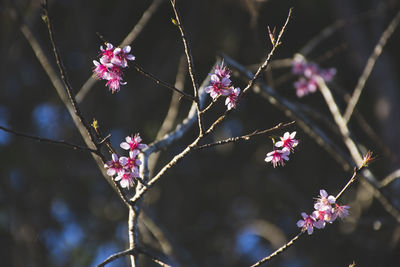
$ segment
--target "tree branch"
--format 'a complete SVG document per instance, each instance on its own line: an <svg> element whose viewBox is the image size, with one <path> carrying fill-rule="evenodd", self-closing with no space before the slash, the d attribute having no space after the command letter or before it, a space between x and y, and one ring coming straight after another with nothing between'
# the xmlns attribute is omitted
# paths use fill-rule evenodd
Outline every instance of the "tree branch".
<svg viewBox="0 0 400 267"><path fill-rule="evenodd" d="M83 151L87 151L93 153L97 155L100 153L97 149L92 149L88 147L84 147L77 145L61 140L59 141L32 135L16 131L0 126L0 129L6 132L19 136L26 138L35 140L41 142L53 144L58 145L62 145L70 148L76 150L78 149Z"/></svg>

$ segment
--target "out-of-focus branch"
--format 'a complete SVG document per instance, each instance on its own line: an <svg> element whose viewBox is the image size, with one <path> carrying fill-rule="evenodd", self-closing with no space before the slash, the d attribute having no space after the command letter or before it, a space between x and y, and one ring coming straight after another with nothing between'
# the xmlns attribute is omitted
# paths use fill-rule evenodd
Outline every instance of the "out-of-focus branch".
<svg viewBox="0 0 400 267"><path fill-rule="evenodd" d="M400 10L382 34L370 57L368 59L361 76L360 76L357 84L352 96L344 113L344 119L347 124L350 119L352 114L355 107L356 106L366 82L370 75L378 58L381 54L385 45L397 27L400 21Z"/></svg>
<svg viewBox="0 0 400 267"><path fill-rule="evenodd" d="M170 104L166 115L160 127L156 136L156 140L159 140L163 136L173 129L174 123L177 117L180 104L180 95L177 93L173 93L171 97ZM182 56L179 63L176 78L175 84L175 88L178 88L179 90L183 90L185 81L185 77L187 73L186 63L186 59ZM158 160L160 155L160 151L152 154L152 158L149 162L149 170L151 175Z"/></svg>
<svg viewBox="0 0 400 267"><path fill-rule="evenodd" d="M142 16L122 42L119 46L125 46L130 44L134 41L144 28L146 25L150 20L150 19L153 15L158 9L160 5L164 0L154 0L148 8L142 15ZM97 80L95 78L91 77L83 84L78 93L76 95L76 102L81 103L87 94L91 89L93 87Z"/></svg>
<svg viewBox="0 0 400 267"><path fill-rule="evenodd" d="M300 49L299 53L303 55L307 56L322 42L330 37L340 29L350 24L376 16L378 16L386 7L386 3L380 3L377 9L369 10L354 17L350 19L340 19L336 21L332 24L324 28L319 34L312 38Z"/></svg>
<svg viewBox="0 0 400 267"><path fill-rule="evenodd" d="M212 143L201 145L194 148L198 150L206 148L210 148L215 146L222 145L233 142L244 141L246 141L253 137L260 135L267 134L273 131L279 130L287 127L294 124L296 122L294 121L287 123L280 123L277 125L271 128L264 130L258 131L258 130L252 133L246 135L235 137L230 138L222 140Z"/></svg>
<svg viewBox="0 0 400 267"><path fill-rule="evenodd" d="M386 186L388 185L397 179L400 178L400 169L399 169L395 171L390 174L386 177L379 183L379 187L381 188Z"/></svg>
<svg viewBox="0 0 400 267"><path fill-rule="evenodd" d="M19 136L26 138L35 140L41 142L52 144L61 145L68 147L75 150L80 149L78 150L86 151L97 154L98 156L99 152L99 151L95 149L87 148L89 147L84 147L77 145L61 140L61 141L44 138L37 136L27 134L9 129L2 126L0 126L0 129L6 132Z"/></svg>
<svg viewBox="0 0 400 267"><path fill-rule="evenodd" d="M189 74L191 78L194 92L194 96L196 104L198 120L199 129L199 133L202 134L203 132L203 128L202 115L200 112L201 108L200 107L199 90L199 86L196 79L195 74L194 64L190 46L187 39L184 29L181 23L180 15L176 7L176 3L175 0L170 0L175 16L174 24L178 27L181 34L182 42L183 40L184 49L186 56L188 64L188 68Z"/></svg>

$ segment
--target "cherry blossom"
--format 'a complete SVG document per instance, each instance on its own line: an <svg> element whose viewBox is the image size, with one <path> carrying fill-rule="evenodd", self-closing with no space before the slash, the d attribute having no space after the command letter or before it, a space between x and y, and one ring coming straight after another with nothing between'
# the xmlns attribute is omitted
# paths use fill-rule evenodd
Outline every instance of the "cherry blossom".
<svg viewBox="0 0 400 267"><path fill-rule="evenodd" d="M139 166L143 163L138 159L136 158L139 153L140 153L138 149L137 151L136 149L134 150L129 152L129 157L120 157L119 162L120 160L121 165L126 169L128 169L132 172L134 173L138 173L138 166ZM139 176L134 176L137 177Z"/></svg>
<svg viewBox="0 0 400 267"><path fill-rule="evenodd" d="M233 89L231 94L226 98L225 105L226 105L228 110L231 110L232 108L236 108L236 106L240 92L241 91L240 88L237 88Z"/></svg>
<svg viewBox="0 0 400 267"><path fill-rule="evenodd" d="M120 171L122 170L123 166L120 164L119 159L117 154L113 153L112 156L112 160L105 163L104 167L108 169L107 172L108 175L111 176L115 175L116 174Z"/></svg>
<svg viewBox="0 0 400 267"><path fill-rule="evenodd" d="M116 48L111 44L107 42L106 48L100 47L100 62L93 60L93 64L95 65L93 69L94 77L98 79L102 79L107 80L106 87L107 85L112 92L113 93L120 91L120 86L127 84L122 80L123 73L122 69L128 66L127 60L135 60L135 58L131 53L130 55L131 48L130 46L126 46L122 48Z"/></svg>
<svg viewBox="0 0 400 267"><path fill-rule="evenodd" d="M115 179L115 181L120 181L120 184L122 188L129 188L134 186L134 180L135 176L133 172L132 172L128 170L124 169L120 171Z"/></svg>
<svg viewBox="0 0 400 267"><path fill-rule="evenodd" d="M268 153L265 159L266 162L272 162L273 165L275 169L275 167L280 165L283 166L285 165L284 160L288 161L289 159L288 155L290 154L289 150L285 149L281 150L275 150L274 148L274 150Z"/></svg>
<svg viewBox="0 0 400 267"><path fill-rule="evenodd" d="M314 206L315 209L310 216L303 212L302 215L304 219L297 222L297 226L303 229L303 231L307 230L309 234L312 234L314 227L321 229L325 227L326 223L333 223L338 217L343 219L348 216L349 212L349 206L342 206L337 204L335 196L329 195L324 189L320 189L320 194L315 203Z"/></svg>
<svg viewBox="0 0 400 267"><path fill-rule="evenodd" d="M235 108L237 103L240 92L240 88L236 88L231 85L230 74L230 70L225 67L222 62L222 64L216 67L213 73L209 74L211 75L210 81L211 79L211 84L204 89L206 93L208 93L212 99L216 99L219 96L226 96L225 104L228 110Z"/></svg>
<svg viewBox="0 0 400 267"><path fill-rule="evenodd" d="M335 204L335 208L333 210L333 214L335 217L335 219L338 215L341 219L348 217L349 213L348 209L351 207L344 205L341 206L337 204Z"/></svg>
<svg viewBox="0 0 400 267"><path fill-rule="evenodd" d="M290 151L293 152L295 147L298 145L298 140L294 139L295 135L296 135L296 131L295 131L291 133L287 132L285 132L283 137L280 137L281 141L276 142L275 146L278 147L286 148Z"/></svg>
<svg viewBox="0 0 400 267"><path fill-rule="evenodd" d="M125 138L126 142L122 142L120 145L121 148L126 150L135 151L133 150L138 150L138 151L146 148L148 146L145 144L141 144L142 140L138 133L134 136L128 136Z"/></svg>
<svg viewBox="0 0 400 267"><path fill-rule="evenodd" d="M316 92L317 88L316 78L320 77L326 82L331 81L336 73L336 69L333 68L325 69L320 68L316 63L312 62L308 62L300 55L296 55L292 63L292 73L301 76L299 80L294 83L294 87L296 88L296 93L298 97L302 97L312 93Z"/></svg>
<svg viewBox="0 0 400 267"><path fill-rule="evenodd" d="M332 206L330 206L336 202L336 201L335 197L331 195L328 196L328 193L323 189L321 189L320 192L320 197L319 197L314 205L314 208L317 210L322 211L331 210L332 208Z"/></svg>
<svg viewBox="0 0 400 267"><path fill-rule="evenodd" d="M303 231L307 230L308 234L310 235L313 233L314 227L320 229L324 227L323 221L322 223L321 221L316 219L313 214L309 215L305 214L307 213L302 212L301 214L303 218L303 220L299 220L297 223L297 226L303 229Z"/></svg>

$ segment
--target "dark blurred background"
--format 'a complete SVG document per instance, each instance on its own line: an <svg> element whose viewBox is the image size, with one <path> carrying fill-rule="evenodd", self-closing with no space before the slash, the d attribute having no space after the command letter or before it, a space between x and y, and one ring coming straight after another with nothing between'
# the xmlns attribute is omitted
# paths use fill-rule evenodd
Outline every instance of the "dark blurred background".
<svg viewBox="0 0 400 267"><path fill-rule="evenodd" d="M296 224L301 212L311 213L314 199L322 187L334 195L342 188L351 175L298 127L292 126L289 131L296 130L300 145L284 168L275 168L264 162L265 154L273 149L271 139L266 136L255 138L249 141L192 153L170 171L146 196L143 207L146 217L139 224L141 244L163 259L162 249L150 229L162 230L172 247L172 264L184 266L246 266L266 256L298 233ZM89 154L54 145L43 144L0 132L0 256L2 266L92 266L98 264L111 254L127 248L127 209L103 177ZM399 9L399 2L394 0L323 1L315 0L240 0L176 1L191 44L198 81L205 79L220 52L228 55L254 71L271 48L266 25L281 27L290 7L294 7L293 16L274 59L290 58L322 30L340 20L345 20L345 24L306 55L324 67L334 67L338 70L332 85L337 96L352 92L368 58L383 31ZM38 136L84 144L63 104L20 30L20 25L15 18L16 6L54 63L45 26L41 19L40 1L18 0L2 0L0 4L0 52L2 59L0 66L0 125ZM300 239L295 245L272 261L269 266L347 266L354 261L359 266L400 266L400 226L362 185L356 183L343 196L340 202L351 205L350 217ZM54 25L55 35L72 84L76 92L91 75L92 60L96 59L101 42L96 32L115 45L121 42L153 1L49 0L49 7ZM377 136L372 138L354 118L349 125L358 142L380 155L371 168L380 180L400 167L399 111L400 33L397 29L389 41L368 82L357 107ZM131 69L126 70L124 78L128 82L118 94L111 94L101 81L97 82L80 105L87 120L98 119L104 132L112 134L111 140L116 148L126 135L140 132L145 144L153 141L168 109L171 92ZM170 22L173 15L169 2L164 1L132 45L132 51L141 67L173 84L183 49L178 29ZM212 141L271 127L278 123L291 121L282 112L254 93L250 93L228 119L207 141ZM290 66L271 70L265 77L267 82L284 97L315 109L330 118L329 112L319 92L298 100L293 85ZM184 138L162 153L155 170L159 169L194 138L197 132L194 127ZM395 181L382 190L393 205L400 209L400 181ZM178 120L183 119L190 106L189 101L181 99ZM337 134L325 127L332 139L347 152ZM140 257L140 266L157 266L144 256ZM107 266L129 266L127 257ZM187 77L184 91L191 93L191 82ZM245 82L234 76L233 81L243 89ZM212 113L222 112L224 104L220 103Z"/></svg>

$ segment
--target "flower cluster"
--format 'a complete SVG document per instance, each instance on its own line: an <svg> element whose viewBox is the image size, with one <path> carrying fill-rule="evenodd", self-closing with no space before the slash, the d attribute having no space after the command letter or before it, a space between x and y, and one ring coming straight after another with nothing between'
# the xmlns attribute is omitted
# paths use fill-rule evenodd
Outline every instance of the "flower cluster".
<svg viewBox="0 0 400 267"><path fill-rule="evenodd" d="M289 154L294 151L294 146L295 148L298 144L298 140L294 139L296 132L291 132L293 133L286 132L283 137L280 137L281 140L275 143L274 150L268 153L265 159L266 162L272 162L274 168L279 165L284 166L284 160L288 161L289 159ZM281 149L276 149L276 148L280 148Z"/></svg>
<svg viewBox="0 0 400 267"><path fill-rule="evenodd" d="M310 93L314 93L317 89L316 77L319 76L327 82L331 81L333 77L336 73L336 69L333 68L325 69L320 68L316 63L310 62L311 63L306 62L304 58L299 55L296 55L293 61L292 66L292 71L294 74L302 76L299 80L294 83L294 87L296 88L296 93L298 97L302 97Z"/></svg>
<svg viewBox="0 0 400 267"><path fill-rule="evenodd" d="M325 190L321 189L320 191L320 195L317 199L314 205L314 212L310 215L305 213L301 213L303 219L298 221L297 224L298 227L302 228L303 231L307 230L307 231L310 236L313 232L314 227L318 229L321 229L325 227L326 223L331 223L335 221L338 217L342 219L349 215L349 206L341 205L343 206L338 205L334 196L328 194Z"/></svg>
<svg viewBox="0 0 400 267"><path fill-rule="evenodd" d="M135 57L131 54L129 54L131 50L131 46L126 46L122 49L118 47L114 48L112 44L108 43L107 42L105 50L102 45L100 48L100 62L93 60L94 66L93 70L95 78L107 80L106 86L108 86L112 93L120 91L120 85L124 85L127 83L122 81L123 69L128 66L127 60L135 60Z"/></svg>
<svg viewBox="0 0 400 267"><path fill-rule="evenodd" d="M134 179L139 177L139 172L138 168L142 163L137 157L141 150L147 147L147 145L141 143L142 140L138 134L134 136L126 136L126 142L121 142L120 147L126 150L129 150L129 157L124 156L120 157L116 154L112 154L112 160L107 162L104 166L107 170L107 174L110 176L116 176L114 181L119 181L122 188L129 188L135 185Z"/></svg>
<svg viewBox="0 0 400 267"><path fill-rule="evenodd" d="M226 97L225 104L228 110L235 108L241 91L240 88L236 88L231 84L230 75L230 70L225 67L222 62L222 64L216 67L214 71L211 75L211 85L205 88L205 92L210 94L213 99L221 95Z"/></svg>

